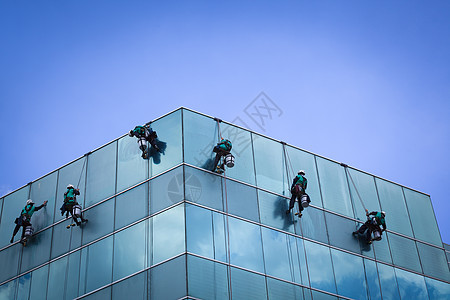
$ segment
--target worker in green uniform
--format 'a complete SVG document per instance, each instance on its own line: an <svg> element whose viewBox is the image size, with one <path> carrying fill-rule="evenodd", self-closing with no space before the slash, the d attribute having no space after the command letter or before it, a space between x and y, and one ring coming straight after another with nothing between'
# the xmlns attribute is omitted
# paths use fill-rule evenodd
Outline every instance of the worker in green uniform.
<svg viewBox="0 0 450 300"><path fill-rule="evenodd" d="M147 146L146 142L149 142L154 149L159 152L162 152L156 143L157 133L151 129L144 126L137 126L132 130L130 130L129 135L131 137L136 136L138 139L139 148L142 150L142 156L145 160L148 156Z"/></svg>
<svg viewBox="0 0 450 300"><path fill-rule="evenodd" d="M366 210L366 215L368 219L357 231L353 232L354 235L358 234L365 235L366 240L368 244L371 244L373 240L380 240L381 238L381 234L386 230L386 226L385 217L386 213L383 211L379 212L375 211L373 211L369 213L367 209ZM378 232L380 237L375 239L371 237L373 232L374 232ZM372 216L374 217L369 217ZM380 228L383 227L382 229Z"/></svg>
<svg viewBox="0 0 450 300"><path fill-rule="evenodd" d="M25 206L22 210L20 217L16 218L15 223L16 225L14 229L12 239L11 237L10 243L14 243L14 238L18 231L19 231L20 227L22 227L22 233L21 242L25 245L26 241L25 234L25 230L27 226L31 226L31 218L34 213L35 212L46 206L48 201L44 201L43 205L38 206L34 206L35 203L30 199L28 199Z"/></svg>
<svg viewBox="0 0 450 300"><path fill-rule="evenodd" d="M224 157L229 154L232 148L232 143L228 139L224 139L222 138L220 142L213 148L213 152L217 153L216 154L212 171L219 173L223 173L224 169L225 162L222 162L222 164L218 165L221 158Z"/></svg>
<svg viewBox="0 0 450 300"><path fill-rule="evenodd" d="M77 195L80 195L79 189L75 189L73 185L69 184L67 187L67 191L64 194L64 201L63 206L61 209L62 213L61 211L62 216L66 211L66 218L68 217L69 213L71 214L73 219L78 227L79 226L83 223L88 222L88 220L83 218L81 211L81 207L77 201L76 198ZM67 228L70 228L70 226L74 226L75 224L72 224L67 226ZM81 222L77 220L80 218Z"/></svg>
<svg viewBox="0 0 450 300"><path fill-rule="evenodd" d="M305 176L305 171L301 169L296 177L294 177L293 182L291 186L291 194L292 194L289 205L289 209L286 211L286 215L290 213L291 209L293 209L295 204L295 200L297 199L299 208L299 213L297 214L300 218L302 216L302 212L304 208L300 202L302 196L306 194L307 182L307 180ZM309 204L310 200L309 197L308 195L307 201Z"/></svg>

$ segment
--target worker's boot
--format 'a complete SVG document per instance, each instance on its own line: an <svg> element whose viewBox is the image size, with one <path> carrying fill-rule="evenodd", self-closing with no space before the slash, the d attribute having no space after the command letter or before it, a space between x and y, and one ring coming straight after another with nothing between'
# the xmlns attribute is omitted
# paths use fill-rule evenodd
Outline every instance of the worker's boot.
<svg viewBox="0 0 450 300"><path fill-rule="evenodd" d="M14 237L12 237L10 241L10 243L13 243L14 241Z"/></svg>

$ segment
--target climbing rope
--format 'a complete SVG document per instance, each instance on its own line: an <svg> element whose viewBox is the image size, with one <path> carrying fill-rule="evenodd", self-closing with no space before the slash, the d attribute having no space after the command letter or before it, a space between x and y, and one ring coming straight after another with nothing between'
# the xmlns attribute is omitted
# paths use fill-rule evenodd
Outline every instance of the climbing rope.
<svg viewBox="0 0 450 300"><path fill-rule="evenodd" d="M83 164L80 174L78 182L76 188L78 189L81 179L85 165L87 160L87 155L89 154L85 154L85 158Z"/></svg>
<svg viewBox="0 0 450 300"><path fill-rule="evenodd" d="M349 171L348 170L348 166L345 164L341 163L341 166L343 166L345 170L346 173L350 179L360 201L365 211L367 211L367 210L363 202L362 197L361 197L357 188Z"/></svg>

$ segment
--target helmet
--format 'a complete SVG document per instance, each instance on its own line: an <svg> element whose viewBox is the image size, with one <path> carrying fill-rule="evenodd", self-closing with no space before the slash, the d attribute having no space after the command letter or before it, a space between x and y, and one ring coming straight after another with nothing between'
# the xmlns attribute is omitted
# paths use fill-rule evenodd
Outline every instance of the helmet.
<svg viewBox="0 0 450 300"><path fill-rule="evenodd" d="M304 170L300 170L298 173L298 174L302 174L305 175L305 171Z"/></svg>
<svg viewBox="0 0 450 300"><path fill-rule="evenodd" d="M73 188L75 187L71 184L70 184L66 187L69 188Z"/></svg>
<svg viewBox="0 0 450 300"><path fill-rule="evenodd" d="M26 202L26 205L33 204L35 203L30 199L29 198Z"/></svg>
<svg viewBox="0 0 450 300"><path fill-rule="evenodd" d="M384 217L386 215L385 211L381 211L381 213Z"/></svg>

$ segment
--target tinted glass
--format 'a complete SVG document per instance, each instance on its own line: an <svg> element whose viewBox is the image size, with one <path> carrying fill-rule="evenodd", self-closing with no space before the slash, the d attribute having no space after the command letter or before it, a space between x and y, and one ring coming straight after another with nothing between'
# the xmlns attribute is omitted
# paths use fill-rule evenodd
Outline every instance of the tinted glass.
<svg viewBox="0 0 450 300"><path fill-rule="evenodd" d="M426 274L443 280L450 281L450 274L447 262L444 251L440 249L420 243L418 241L417 245L420 257L422 264L424 274Z"/></svg>
<svg viewBox="0 0 450 300"><path fill-rule="evenodd" d="M214 242L214 259L225 262L228 262L227 253L227 245L226 226L226 222L225 218L228 218L221 214L217 213L213 213L213 220Z"/></svg>
<svg viewBox="0 0 450 300"><path fill-rule="evenodd" d="M256 225L230 217L229 220L230 253L231 259L231 264L232 264L260 272L264 272L264 268L263 259L261 237L260 227Z"/></svg>
<svg viewBox="0 0 450 300"><path fill-rule="evenodd" d="M115 220L114 226L116 230L132 223L138 220L143 218L148 215L148 183L144 183L116 197Z"/></svg>
<svg viewBox="0 0 450 300"><path fill-rule="evenodd" d="M317 164L324 206L326 208L335 212L348 216L353 217L353 210L349 192L348 185L344 168L338 164L323 158L316 157Z"/></svg>
<svg viewBox="0 0 450 300"><path fill-rule="evenodd" d="M417 250L416 245L414 241L394 234L388 233L389 237L389 242L392 256L394 265L400 266L409 269L416 271L421 273L422 271Z"/></svg>
<svg viewBox="0 0 450 300"><path fill-rule="evenodd" d="M436 280L429 278L425 277L426 284L430 300L450 299L450 284Z"/></svg>
<svg viewBox="0 0 450 300"><path fill-rule="evenodd" d="M220 176L205 172L186 166L185 169L185 187L186 199L193 202L198 203L202 205L214 208L218 210L223 210L222 193L222 180Z"/></svg>
<svg viewBox="0 0 450 300"><path fill-rule="evenodd" d="M149 173L148 168L149 165L148 160L142 158L141 156L142 152L139 148L136 137L129 137L128 135L123 137L118 140L118 145L117 188L118 193L123 190L148 178Z"/></svg>
<svg viewBox="0 0 450 300"><path fill-rule="evenodd" d="M6 299L4 300L14 299L15 295L16 286L17 286L18 279L16 279L14 280L2 285L0 285L0 299Z"/></svg>
<svg viewBox="0 0 450 300"><path fill-rule="evenodd" d="M402 190L401 186L396 185L387 181L377 178L376 179L376 183L378 191L381 204L381 208L386 212L386 224L388 229L407 235L412 237L412 231L410 222L404 199Z"/></svg>
<svg viewBox="0 0 450 300"><path fill-rule="evenodd" d="M68 270L68 261L69 257L67 256L62 258L55 261L50 264L49 270L48 293L48 299L57 300L64 299L64 294L66 282L65 283L66 278L66 274Z"/></svg>
<svg viewBox="0 0 450 300"><path fill-rule="evenodd" d="M398 288L396 278L394 271L394 268L383 264L377 263L379 275L380 283L382 294L383 299L400 299L399 291Z"/></svg>
<svg viewBox="0 0 450 300"><path fill-rule="evenodd" d="M89 155L87 163L87 175L86 198L85 206L87 207L114 194L115 190L116 160L116 155L117 141L107 145Z"/></svg>
<svg viewBox="0 0 450 300"><path fill-rule="evenodd" d="M286 299L304 299L303 294L303 290L301 287L281 281L270 278L267 278L267 282L268 298L269 300Z"/></svg>
<svg viewBox="0 0 450 300"><path fill-rule="evenodd" d="M98 300L111 299L111 287L107 287L86 297L82 298L85 300Z"/></svg>
<svg viewBox="0 0 450 300"><path fill-rule="evenodd" d="M214 241L213 236L213 228L212 223L213 219L213 215L211 211L198 207L191 205L186 205L186 218L187 252L195 253L209 258L214 258L214 254L213 245Z"/></svg>
<svg viewBox="0 0 450 300"><path fill-rule="evenodd" d="M326 225L323 211L312 207L308 207L303 211L303 215L300 219L295 216L292 217L295 224L296 233L312 239L326 243L328 243L328 237L326 229Z"/></svg>
<svg viewBox="0 0 450 300"><path fill-rule="evenodd" d="M24 208L28 197L29 190L29 186L26 186L9 195L5 197L3 202L2 217L0 221L0 248L1 248L9 244L15 226L14 222L15 218L19 217L23 208ZM16 241L20 240L21 235L21 231L19 231L15 238L15 242Z"/></svg>
<svg viewBox="0 0 450 300"><path fill-rule="evenodd" d="M389 235L388 235L384 232L380 241L373 242L371 245L372 245L375 254L375 258L378 260L383 261L388 263L392 263L392 259L389 244Z"/></svg>
<svg viewBox="0 0 450 300"><path fill-rule="evenodd" d="M149 287L150 299L154 300L165 299L178 299L187 295L186 286L186 257L183 255L153 268L149 270L150 274L149 279L150 283Z"/></svg>
<svg viewBox="0 0 450 300"><path fill-rule="evenodd" d="M46 265L32 272L32 277L30 289L30 298L28 299L39 300L46 300L47 298L47 292L45 287L47 286L48 272L49 267L50 266Z"/></svg>
<svg viewBox="0 0 450 300"><path fill-rule="evenodd" d="M85 271L80 275L80 266L81 251L76 252L69 255L69 260L67 273L67 277L65 289L65 299L72 299L79 295L78 290L82 286L80 278L85 279Z"/></svg>
<svg viewBox="0 0 450 300"><path fill-rule="evenodd" d="M329 213L325 213L328 232L331 245L351 251L356 253L360 253L360 239L351 234L357 227L357 223L351 220L343 218L333 214ZM372 252L367 251L363 254L368 254ZM365 243L364 242L361 238L361 243ZM370 249L370 247L367 248Z"/></svg>
<svg viewBox="0 0 450 300"><path fill-rule="evenodd" d="M225 184L227 195L228 213L235 215L258 222L259 222L259 217L257 196L256 189L230 180L226 180Z"/></svg>
<svg viewBox="0 0 450 300"><path fill-rule="evenodd" d="M319 289L333 293L336 293L336 288L333 270L331 261L330 250L329 248L318 244L307 241L304 241L305 246L307 255L307 261L309 268L308 267L310 278L311 286Z"/></svg>
<svg viewBox="0 0 450 300"><path fill-rule="evenodd" d="M367 284L369 292L369 299L381 299L380 285L376 263L372 260L364 259L364 269L365 271Z"/></svg>
<svg viewBox="0 0 450 300"><path fill-rule="evenodd" d="M34 235L28 240L27 245L23 250L21 265L21 272L24 272L41 264L49 260L50 256L50 251L52 235L52 227Z"/></svg>
<svg viewBox="0 0 450 300"><path fill-rule="evenodd" d="M21 244L17 243L17 244L5 249L0 252L0 262L2 262L2 266L0 269L0 283L18 274L19 260L20 255L23 247Z"/></svg>
<svg viewBox="0 0 450 300"><path fill-rule="evenodd" d="M52 227L53 229L52 245L51 250L51 257L52 259L69 251L69 249L72 250L80 246L81 244L81 238L82 230L78 227L72 227L69 229L66 228L67 225L71 224L71 221L67 221L58 224Z"/></svg>
<svg viewBox="0 0 450 300"><path fill-rule="evenodd" d="M265 277L257 274L234 268L231 268L231 285L232 295L233 299L266 299L267 296L266 289Z"/></svg>
<svg viewBox="0 0 450 300"><path fill-rule="evenodd" d="M18 278L18 284L17 295L17 299L28 299L29 297L32 273L28 273ZM1 296L0 297L0 299L3 299Z"/></svg>
<svg viewBox="0 0 450 300"><path fill-rule="evenodd" d="M188 255L187 261L188 275L188 295L194 297L201 299L229 299L228 291L227 266L217 263L192 256Z"/></svg>
<svg viewBox="0 0 450 300"><path fill-rule="evenodd" d="M427 289L425 283L424 277L416 274L399 269L395 269L398 284L400 293L402 299L421 299L425 300L429 299Z"/></svg>
<svg viewBox="0 0 450 300"><path fill-rule="evenodd" d="M83 271L80 275L80 280L85 282L85 289L84 294L98 288L110 282L112 278L112 271L113 237L111 236L82 249L82 257L81 262Z"/></svg>
<svg viewBox="0 0 450 300"><path fill-rule="evenodd" d="M32 221L35 231L39 230L53 223L53 217L55 209L56 188L57 178L57 172L54 172L37 181L32 183L31 187L31 191L30 198L35 202L35 206L39 206L45 202L43 201L48 201L47 205L34 214L33 213ZM59 206L57 210L59 211Z"/></svg>
<svg viewBox="0 0 450 300"><path fill-rule="evenodd" d="M150 181L150 213L153 214L176 203L181 201L184 199L183 178L183 167L179 167L171 171L155 178Z"/></svg>
<svg viewBox="0 0 450 300"><path fill-rule="evenodd" d="M114 223L114 198L95 206L84 212L84 218L88 218L89 222L82 225L81 224L83 232L82 239L84 244L88 243L109 233L113 231Z"/></svg>
<svg viewBox="0 0 450 300"><path fill-rule="evenodd" d="M132 299L141 300L147 299L147 272L143 272L136 275L118 283L112 286L112 300Z"/></svg>
<svg viewBox="0 0 450 300"><path fill-rule="evenodd" d="M289 206L289 200L283 197L273 194L258 190L259 213L261 219L261 223L272 227L280 229L285 231L294 232L294 224L290 216L286 215L286 211Z"/></svg>

